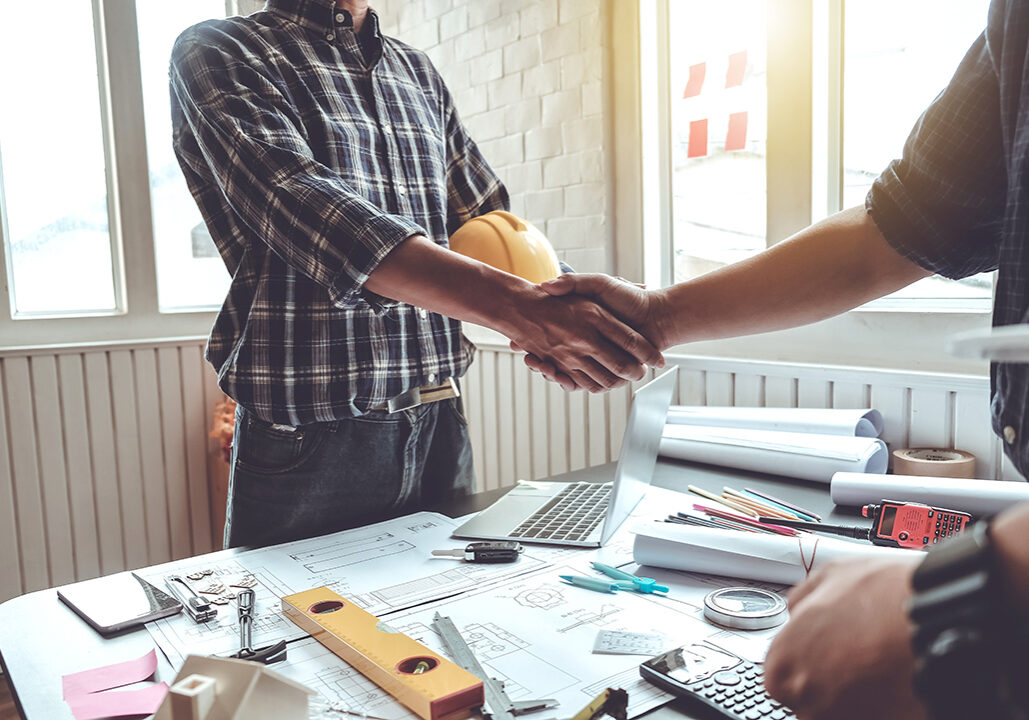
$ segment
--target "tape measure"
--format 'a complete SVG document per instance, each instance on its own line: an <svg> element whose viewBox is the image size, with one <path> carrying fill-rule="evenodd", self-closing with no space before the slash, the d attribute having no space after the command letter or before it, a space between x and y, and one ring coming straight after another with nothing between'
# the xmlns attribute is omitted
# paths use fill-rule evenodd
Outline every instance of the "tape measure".
<svg viewBox="0 0 1029 720"><path fill-rule="evenodd" d="M384 627L376 617L326 587L321 587L282 598L282 609L290 620L414 712L426 720L458 720L469 716L484 704L484 683L467 671L406 635Z"/></svg>

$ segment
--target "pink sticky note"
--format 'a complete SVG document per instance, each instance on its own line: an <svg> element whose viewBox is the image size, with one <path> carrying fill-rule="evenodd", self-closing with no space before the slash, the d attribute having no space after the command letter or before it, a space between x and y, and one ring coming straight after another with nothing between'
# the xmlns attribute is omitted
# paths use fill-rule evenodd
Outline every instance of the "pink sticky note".
<svg viewBox="0 0 1029 720"><path fill-rule="evenodd" d="M729 62L726 77L725 87L728 88L742 85L747 62L747 51L746 50L729 55Z"/></svg>
<svg viewBox="0 0 1029 720"><path fill-rule="evenodd" d="M168 691L168 685L163 682L137 689L127 690L117 690L84 694L66 699L75 720L94 720L100 718L152 715L157 711Z"/></svg>
<svg viewBox="0 0 1029 720"><path fill-rule="evenodd" d="M155 650L151 649L148 653L139 658L79 672L63 676L63 696L66 700L81 695L97 692L138 682L151 677L157 669L157 659Z"/></svg>
<svg viewBox="0 0 1029 720"><path fill-rule="evenodd" d="M708 123L707 119L703 119L690 122L688 146L688 150L687 154L688 158L700 157L707 155L707 139Z"/></svg>
<svg viewBox="0 0 1029 720"><path fill-rule="evenodd" d="M729 119L728 129L725 142L725 151L731 151L741 150L745 148L748 117L748 113L744 110L743 112L731 113Z"/></svg>
<svg viewBox="0 0 1029 720"><path fill-rule="evenodd" d="M700 94L706 74L706 63L701 63L690 66L688 81L682 97L686 99Z"/></svg>

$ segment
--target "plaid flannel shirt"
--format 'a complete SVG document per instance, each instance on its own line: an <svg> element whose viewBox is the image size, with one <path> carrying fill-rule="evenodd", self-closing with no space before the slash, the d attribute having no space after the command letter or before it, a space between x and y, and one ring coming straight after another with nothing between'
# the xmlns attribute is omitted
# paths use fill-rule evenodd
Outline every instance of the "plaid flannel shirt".
<svg viewBox="0 0 1029 720"><path fill-rule="evenodd" d="M985 29L966 55L952 80L917 122L906 143L902 158L891 163L873 185L866 200L867 209L886 239L899 252L932 272L955 279L986 271L998 270L993 316L994 326L1029 322L1029 97L1024 90L1029 79L1029 4L1015 1L993 0ZM1023 476L1029 474L1029 423L1025 415L1029 402L1029 364L991 364L993 430L1006 436L1005 451ZM1015 436L1002 430L1011 426Z"/></svg>
<svg viewBox="0 0 1029 720"><path fill-rule="evenodd" d="M349 13L334 9L334 0L270 0L262 13L199 23L179 36L171 57L170 78L175 151L190 189L232 277L229 293L218 315L207 346L207 359L217 368L221 389L265 421L293 425L355 417L408 389L463 375L471 361L473 346L462 336L460 322L404 304L386 301L363 290L364 282L391 250L418 233L446 247L449 234L471 217L508 206L507 193L462 125L441 77L424 54L378 32L378 19L370 11L367 43L355 35Z"/></svg>

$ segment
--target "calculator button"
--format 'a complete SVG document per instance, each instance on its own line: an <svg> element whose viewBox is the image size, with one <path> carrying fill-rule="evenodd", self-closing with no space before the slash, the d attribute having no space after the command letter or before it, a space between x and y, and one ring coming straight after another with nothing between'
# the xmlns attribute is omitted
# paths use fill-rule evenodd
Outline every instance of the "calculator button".
<svg viewBox="0 0 1029 720"><path fill-rule="evenodd" d="M745 720L760 720L763 714L755 708L748 710L744 715Z"/></svg>
<svg viewBox="0 0 1029 720"><path fill-rule="evenodd" d="M706 697L711 698L718 694L718 690L714 689L715 688L711 688L703 691L703 693Z"/></svg>
<svg viewBox="0 0 1029 720"><path fill-rule="evenodd" d="M934 516L934 512L933 510L929 510L928 513L928 517L930 517L930 518Z"/></svg>
<svg viewBox="0 0 1029 720"><path fill-rule="evenodd" d="M754 708L763 715L761 716L771 713L774 709L770 703L767 701Z"/></svg>
<svg viewBox="0 0 1029 720"><path fill-rule="evenodd" d="M712 676L712 679L719 684L729 686L739 684L741 681L738 675L730 671L719 671Z"/></svg>
<svg viewBox="0 0 1029 720"><path fill-rule="evenodd" d="M781 708L772 712L770 716L771 720L783 720L786 716L786 712Z"/></svg>

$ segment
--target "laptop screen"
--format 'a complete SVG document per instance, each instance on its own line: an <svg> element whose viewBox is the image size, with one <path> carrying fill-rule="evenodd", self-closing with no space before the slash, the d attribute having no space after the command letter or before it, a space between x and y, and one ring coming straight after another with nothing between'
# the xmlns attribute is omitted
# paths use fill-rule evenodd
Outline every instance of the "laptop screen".
<svg viewBox="0 0 1029 720"><path fill-rule="evenodd" d="M655 471L660 443L677 380L678 367L674 366L636 391L622 443L610 500L600 543L606 543L643 497Z"/></svg>

